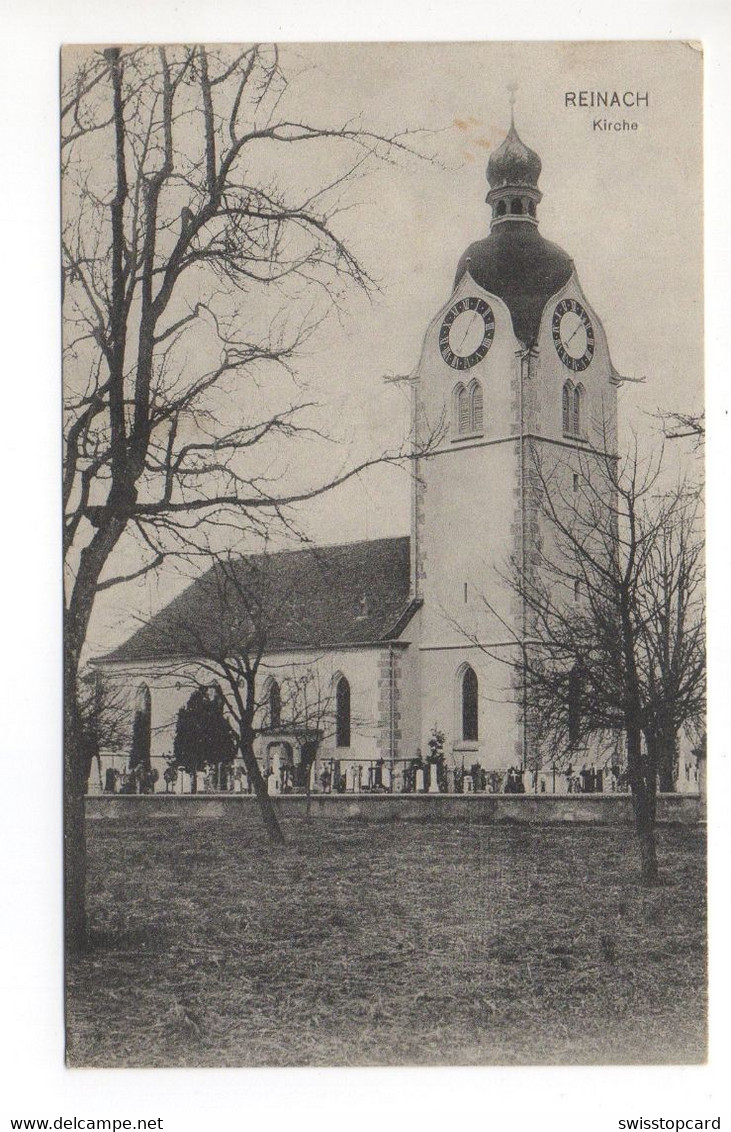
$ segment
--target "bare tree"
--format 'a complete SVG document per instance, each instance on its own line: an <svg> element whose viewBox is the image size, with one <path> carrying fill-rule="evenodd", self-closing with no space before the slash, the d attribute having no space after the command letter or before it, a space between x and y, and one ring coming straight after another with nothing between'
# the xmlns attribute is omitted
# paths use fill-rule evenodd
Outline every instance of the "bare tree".
<svg viewBox="0 0 731 1132"><path fill-rule="evenodd" d="M163 627L158 628L158 643L164 651L183 658L172 665L176 681L199 691L215 685L236 728L239 749L269 837L274 843L283 844L285 839L255 752L255 742L261 734L287 734L297 738L301 748L301 771L310 813L310 771L320 744L335 732L334 698L332 688L319 671L319 657L313 655L306 664L284 661L277 684L276 710L266 683L262 694L261 667L270 646L282 644L276 636L284 621L289 625L291 610L308 599L306 593L294 593L290 578L285 593L268 554L244 557L221 553L208 573L196 583L195 601L169 606ZM292 647L296 648L296 625L292 625Z"/></svg>
<svg viewBox="0 0 731 1132"><path fill-rule="evenodd" d="M663 434L668 440L683 439L693 439L695 448L699 448L705 443L705 412L685 413L658 411L655 415L660 422Z"/></svg>
<svg viewBox="0 0 731 1132"><path fill-rule="evenodd" d="M673 792L677 775L678 737L682 728L689 730L698 741L705 729L705 680L706 666L703 547L700 527L699 500L696 492L681 488L663 499L667 518L649 550L637 594L638 611L642 616L640 641L641 669L645 676L647 718L643 729L651 761L657 766L660 791Z"/></svg>
<svg viewBox="0 0 731 1132"><path fill-rule="evenodd" d="M242 559L226 553L218 557L213 567L196 585L196 609L169 617L163 637L170 650L188 659L179 665L178 676L194 687L218 683L226 707L237 728L239 749L270 840L281 845L285 839L256 756L257 716L261 706L257 697L258 674L269 642L275 604L279 598L269 573L267 555Z"/></svg>
<svg viewBox="0 0 731 1132"><path fill-rule="evenodd" d="M374 462L403 460L407 450L376 456L323 482L284 489L274 468L277 442L307 433L308 399L282 395L280 376L294 377L294 361L330 309L339 307L348 284L369 291L373 280L335 229L344 188L372 162L413 152L408 135L385 137L354 124L319 128L283 113L287 85L276 47L214 48L194 47L69 50L62 91L64 363L64 453L65 655L64 666L66 929L68 947L80 947L85 937L84 759L79 754L78 671L97 594L157 568L166 555L198 547L201 531L261 530L288 506L340 484ZM293 173L316 146L324 144L342 155L329 181L315 186Z"/></svg>
<svg viewBox="0 0 731 1132"><path fill-rule="evenodd" d="M78 688L78 704L80 724L80 748L84 762L86 779L91 774L94 761L100 771L100 758L102 750L119 750L129 747L132 738L127 697L123 689L103 680L101 672L87 668L80 673Z"/></svg>
<svg viewBox="0 0 731 1132"><path fill-rule="evenodd" d="M332 680L324 680L316 661L314 665L291 667L287 674L285 684L285 699L283 703L283 719L290 730L301 734L301 767L306 796L306 815L309 820L311 814L312 768L323 741L334 738L336 731L336 716L335 699Z"/></svg>
<svg viewBox="0 0 731 1132"><path fill-rule="evenodd" d="M513 590L525 612L525 636L509 626L516 646L506 661L505 653L494 654L511 665L518 702L524 706L531 743L538 758L541 751L571 753L590 743L615 747L620 737L624 739L643 879L652 884L658 877L655 826L658 774L664 787L668 785L679 729L702 724L705 702L705 627L702 562L697 492L682 485L669 492L659 490L662 455L643 461L635 452L623 459L595 450L580 450L550 462L533 450L531 483L542 534L525 560L513 560L504 581Z"/></svg>

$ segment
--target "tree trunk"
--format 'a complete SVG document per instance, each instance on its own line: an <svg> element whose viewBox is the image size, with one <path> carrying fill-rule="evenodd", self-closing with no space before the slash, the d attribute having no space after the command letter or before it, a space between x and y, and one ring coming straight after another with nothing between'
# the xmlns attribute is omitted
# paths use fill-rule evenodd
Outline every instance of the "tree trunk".
<svg viewBox="0 0 731 1132"><path fill-rule="evenodd" d="M100 575L126 524L126 517L113 513L107 522L97 530L90 544L81 553L69 602L64 614L64 670L63 693L64 715L64 880L65 936L67 951L72 954L86 946L87 936L85 889L86 865L86 848L84 806L87 772L87 760L82 741L82 730L79 712L77 686L80 657L93 607Z"/></svg>
<svg viewBox="0 0 731 1132"><path fill-rule="evenodd" d="M629 778L632 794L635 825L641 864L641 875L643 883L649 885L656 884L659 878L655 833L656 803L656 793L654 761L648 758L648 774L642 768L641 733L639 728L630 728L627 734L628 764Z"/></svg>
<svg viewBox="0 0 731 1132"><path fill-rule="evenodd" d="M73 657L66 656L64 679L64 748L63 809L64 859L64 933L67 956L77 954L86 948L88 935L86 917L86 849L84 803L85 786L81 745L82 740L76 695L76 675Z"/></svg>
<svg viewBox="0 0 731 1132"><path fill-rule="evenodd" d="M80 954L86 947L88 936L86 917L86 847L84 813L84 797L67 792L64 802L64 892L65 942L68 955Z"/></svg>
<svg viewBox="0 0 731 1132"><path fill-rule="evenodd" d="M240 744L242 757L256 796L263 822L271 843L281 845L285 844L285 838L279 823L274 806L268 792L266 783L261 773L253 748L253 733L243 725L240 729L241 742Z"/></svg>
<svg viewBox="0 0 731 1132"><path fill-rule="evenodd" d="M677 733L671 726L662 729L657 739L654 752L654 762L658 769L659 785L660 791L666 793L676 792Z"/></svg>
<svg viewBox="0 0 731 1132"><path fill-rule="evenodd" d="M644 884L651 885L657 883L659 876L656 848L654 806L648 797L646 791L633 792L633 801L636 830L640 854L642 879Z"/></svg>

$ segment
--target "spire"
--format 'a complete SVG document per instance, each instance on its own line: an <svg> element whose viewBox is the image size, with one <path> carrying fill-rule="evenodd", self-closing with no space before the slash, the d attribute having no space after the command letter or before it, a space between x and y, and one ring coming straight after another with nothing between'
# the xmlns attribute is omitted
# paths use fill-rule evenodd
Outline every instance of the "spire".
<svg viewBox="0 0 731 1132"><path fill-rule="evenodd" d="M486 174L490 187L486 200L492 207L492 224L503 221L520 221L537 224L536 207L542 196L537 186L541 171L541 158L520 139L515 126L515 96L519 86L513 82L508 85L510 112L510 125L507 135L502 143L490 156Z"/></svg>
<svg viewBox="0 0 731 1132"><path fill-rule="evenodd" d="M509 93L510 117L510 122L511 130L515 130L514 114L514 110L516 99L515 95L520 86L514 81L507 85L507 89Z"/></svg>

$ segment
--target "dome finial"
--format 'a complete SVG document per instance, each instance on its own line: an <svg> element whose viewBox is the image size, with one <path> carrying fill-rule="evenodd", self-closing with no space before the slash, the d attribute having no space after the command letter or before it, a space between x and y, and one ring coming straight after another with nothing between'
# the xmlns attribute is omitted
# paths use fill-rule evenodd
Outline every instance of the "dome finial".
<svg viewBox="0 0 731 1132"><path fill-rule="evenodd" d="M487 178L492 188L504 186L536 186L541 172L541 162L539 156L522 141L516 131L513 119L514 98L511 98L511 124L507 136L499 147L491 154L487 169Z"/></svg>
<svg viewBox="0 0 731 1132"><path fill-rule="evenodd" d="M514 110L516 99L516 93L519 88L518 82L513 81L507 85L507 90L509 94L510 115L511 121L511 128L515 129L514 114Z"/></svg>

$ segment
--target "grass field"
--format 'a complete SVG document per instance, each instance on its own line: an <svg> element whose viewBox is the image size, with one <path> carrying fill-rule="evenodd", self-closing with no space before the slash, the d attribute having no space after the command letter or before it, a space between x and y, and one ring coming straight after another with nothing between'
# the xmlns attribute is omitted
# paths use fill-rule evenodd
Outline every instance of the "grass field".
<svg viewBox="0 0 731 1132"><path fill-rule="evenodd" d="M179 817L145 821L99 820L89 823L89 904L93 947L68 972L68 1057L71 1064L105 1066L622 1063L697 1062L705 1060L705 835L697 828L667 827L659 835L665 885L646 891L638 884L635 845L628 827L529 826L291 821L285 849L270 848L257 825Z"/></svg>

